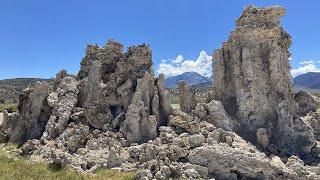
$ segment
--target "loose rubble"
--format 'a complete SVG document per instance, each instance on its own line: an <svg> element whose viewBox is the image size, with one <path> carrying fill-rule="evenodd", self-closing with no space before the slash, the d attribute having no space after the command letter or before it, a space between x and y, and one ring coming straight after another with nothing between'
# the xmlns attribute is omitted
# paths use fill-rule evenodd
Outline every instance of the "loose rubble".
<svg viewBox="0 0 320 180"><path fill-rule="evenodd" d="M251 6L246 8L237 22L237 28L223 47L215 52L215 86L208 96L208 103L196 103L194 90L190 86L182 82L179 88L180 92L181 110L172 108L169 94L164 88L164 76L155 77L152 68L152 53L148 45L131 46L125 53L121 44L111 39L105 46L89 45L86 50L86 54L81 63L81 70L76 77L64 71L59 72L53 85L43 82L32 88L27 89L20 97L18 114L6 115L0 129L0 141L20 143L22 155L31 157L34 162L42 160L60 167L68 166L78 171L92 173L99 168L111 168L128 172L135 172L137 179L288 179L320 179L319 153L320 149L318 141L320 137L319 118L320 120L319 99L307 93L292 94L288 49L291 43L291 38L280 26L280 18L286 11L280 7L259 8Z"/></svg>

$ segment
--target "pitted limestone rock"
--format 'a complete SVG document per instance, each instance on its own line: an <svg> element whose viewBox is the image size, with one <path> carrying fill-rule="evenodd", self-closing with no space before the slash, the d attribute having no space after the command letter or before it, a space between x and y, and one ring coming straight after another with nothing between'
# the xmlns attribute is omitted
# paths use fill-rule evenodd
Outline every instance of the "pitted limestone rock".
<svg viewBox="0 0 320 180"><path fill-rule="evenodd" d="M320 98L313 95L309 93L304 91L301 91L296 94L295 94L294 98L297 103L298 103L299 109L299 113L300 115L304 115L310 112L314 112L315 111L319 108L320 108Z"/></svg>
<svg viewBox="0 0 320 180"><path fill-rule="evenodd" d="M19 100L18 112L19 116L13 116L14 120L11 120L9 126L11 130L9 135L10 137L10 141L18 143L24 142L30 139L34 139L39 138L42 136L43 131L50 116L50 108L47 103L46 99L51 88L50 84L46 82L37 82L34 88L29 88L24 90L23 94L20 95Z"/></svg>
<svg viewBox="0 0 320 180"><path fill-rule="evenodd" d="M137 87L135 93L133 97L130 105L126 114L126 117L120 127L120 132L122 132L128 141L132 143L137 142L146 142L147 140L154 139L157 135L157 129L159 116L159 112L156 113L152 112L150 107L154 107L153 110L159 109L159 98L155 98L155 91L156 87L154 85L154 81L150 75L150 74L146 72L144 77L138 81Z"/></svg>
<svg viewBox="0 0 320 180"><path fill-rule="evenodd" d="M49 140L54 139L60 135L67 127L69 123L70 117L71 117L73 108L75 107L78 101L77 97L79 92L78 87L79 82L74 78L70 76L66 76L57 81L56 88L48 97L47 101L51 102L49 103L52 109L51 111L51 115L46 125L46 127L42 137L43 139L47 139Z"/></svg>
<svg viewBox="0 0 320 180"><path fill-rule="evenodd" d="M180 81L179 84L179 92L180 104L180 108L183 112L190 113L195 108L197 103L195 90L189 85L184 81Z"/></svg>
<svg viewBox="0 0 320 180"><path fill-rule="evenodd" d="M121 44L113 40L109 40L105 47L92 46L88 46L86 53L86 57L82 60L79 76L82 79L80 83L79 105L84 109L85 117L90 125L98 129L110 129L114 128L120 130L128 138L130 142L142 142L156 137L158 126L166 124L168 118L171 113L171 105L168 92L164 88L163 75L156 79L151 68L152 64L152 55L149 46L143 45L129 47L127 52L123 52L123 48ZM146 130L151 133L142 133L142 129ZM133 128L133 124L138 127Z"/></svg>
<svg viewBox="0 0 320 180"><path fill-rule="evenodd" d="M240 125L237 132L250 141L256 142L256 133L259 128L263 128L276 133L271 133L270 141L281 146L284 144L288 145L287 149L292 149L291 153L298 154L303 154L305 150L300 151L298 147L293 147L292 142L282 142L291 139L284 136L280 142L278 136L289 135L294 139L298 136L306 140L302 144L298 142L294 143L295 146L303 146L307 144L307 150L314 142L311 136L312 132L307 128L303 128L308 132L304 133L298 133L299 129L291 129L298 126L289 126L285 123L295 122L305 127L305 123L299 119L293 120L296 115L298 107L292 95L292 85L289 60L290 54L288 50L291 44L291 37L280 25L280 17L285 14L285 9L277 6L264 8L259 8L252 6L248 6L237 21L236 30L231 32L229 40L223 44L221 49L216 50L213 57L214 63L214 98L221 101L229 115L239 120ZM280 129L286 129L287 133L279 132ZM283 121L283 115L288 116ZM278 105L282 108L280 113ZM285 108L280 104L286 104Z"/></svg>

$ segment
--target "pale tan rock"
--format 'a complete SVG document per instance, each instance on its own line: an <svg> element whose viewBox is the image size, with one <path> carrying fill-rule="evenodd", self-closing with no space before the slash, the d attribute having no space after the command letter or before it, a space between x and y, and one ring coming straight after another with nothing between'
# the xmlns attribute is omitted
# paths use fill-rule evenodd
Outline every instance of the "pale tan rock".
<svg viewBox="0 0 320 180"><path fill-rule="evenodd" d="M4 110L2 113L2 121L0 123L1 128L6 129L10 128L9 127L9 114L7 110Z"/></svg>
<svg viewBox="0 0 320 180"><path fill-rule="evenodd" d="M190 113L195 108L197 103L195 91L193 88L184 81L180 81L179 84L179 92L180 104L180 108L183 112Z"/></svg>
<svg viewBox="0 0 320 180"><path fill-rule="evenodd" d="M312 128L315 138L319 141L320 139L320 112L318 111L314 112L312 112L306 115L307 116L300 117L301 120L305 122Z"/></svg>
<svg viewBox="0 0 320 180"><path fill-rule="evenodd" d="M229 116L226 112L221 102L219 101L213 100L208 104L207 105L207 110L209 114L209 119L208 117L207 121L215 125L216 127L221 128L225 130L232 130L233 128L233 122L232 122L230 117Z"/></svg>
<svg viewBox="0 0 320 180"><path fill-rule="evenodd" d="M174 127L176 132L181 133L186 132L191 134L195 134L200 132L200 122L199 118L190 115L184 112L175 109L172 116L170 116L168 124L169 125L173 127Z"/></svg>
<svg viewBox="0 0 320 180"><path fill-rule="evenodd" d="M45 128L47 122L50 116L50 109L46 101L49 91L51 87L47 82L37 82L34 88L29 88L23 91L19 98L19 104L18 109L19 117L17 116L14 117L14 120L11 120L10 128L10 132L9 136L11 142L22 143L30 139L40 138Z"/></svg>
<svg viewBox="0 0 320 180"><path fill-rule="evenodd" d="M164 80L163 75L158 78L155 78L151 67L152 63L152 55L149 46L145 45L133 46L128 48L127 52L123 52L123 46L119 43L110 39L105 47L91 46L87 46L86 55L81 64L81 69L78 76L81 78L79 100L79 104L84 110L86 119L89 124L95 128L100 129L120 128L125 135L127 137L126 130L122 130L126 126L127 128L128 121L134 121L139 124L138 115L133 115L134 113L143 112L142 116L145 120L141 123L145 125L152 114L157 120L153 125L167 125L168 118L171 113L171 103L168 92L164 88ZM132 137L133 142L144 141L150 138L142 139L137 137ZM148 74L148 79L145 78L145 74ZM140 86L138 81L142 81L144 79ZM154 127L152 127L153 135L154 137ZM153 116L149 119L153 121ZM132 119L130 117L137 116ZM138 129L134 131L140 132ZM126 116L129 118L122 118Z"/></svg>
<svg viewBox="0 0 320 180"><path fill-rule="evenodd" d="M89 128L90 127L81 124L77 125L76 125L73 123L72 123L56 138L55 142L56 146L60 149L66 150L68 152L72 152L72 153L76 152L79 148L85 147L85 143L87 140L89 133L90 133Z"/></svg>
<svg viewBox="0 0 320 180"><path fill-rule="evenodd" d="M269 138L267 132L267 130L263 128L259 128L257 131L257 142L261 145L262 145L263 148L267 148L269 144Z"/></svg>
<svg viewBox="0 0 320 180"><path fill-rule="evenodd" d="M300 115L304 115L310 112L315 112L319 107L320 109L320 98L316 97L309 93L304 91L301 91L296 94L295 94L294 98L297 103L298 103L299 109L299 113Z"/></svg>
<svg viewBox="0 0 320 180"><path fill-rule="evenodd" d="M68 126L69 121L71 117L73 108L75 108L76 105L78 101L77 97L79 92L78 87L79 82L74 78L70 76L66 76L62 78L61 78L59 82L56 82L55 92L52 93L48 96L47 101L51 102L52 108L50 118L48 118L48 122L46 124L45 130L43 133L42 139L52 140L59 136Z"/></svg>
<svg viewBox="0 0 320 180"><path fill-rule="evenodd" d="M201 144L205 142L205 137L201 134L194 134L195 135L191 135L189 138L189 142L191 147L194 148L201 146Z"/></svg>
<svg viewBox="0 0 320 180"><path fill-rule="evenodd" d="M282 101L277 108L278 119L276 129L275 143L280 151L283 150L289 150L295 154L305 155L310 153L312 148L316 144L316 140L314 136L312 128L305 121L299 117L294 117L290 111L290 104L288 104L284 101Z"/></svg>
<svg viewBox="0 0 320 180"><path fill-rule="evenodd" d="M222 45L221 49L216 50L213 56L214 64L214 79L213 98L221 101L228 114L238 120L240 124L237 132L250 141L256 142L256 133L259 128L264 128L268 131L273 132L270 137L270 143L276 144L283 149L290 149L293 154L302 154L310 152L310 146L315 143L312 137L312 133L305 123L297 118L293 119L296 115L298 107L293 97L292 84L289 59L290 55L289 48L291 45L291 36L280 26L280 19L285 13L285 9L277 6L261 8L250 6L243 11L243 13L237 21L236 29L230 33L229 40ZM298 136L302 136L304 140L303 145L296 140ZM292 124L296 123L301 125L306 132L300 133L301 128ZM305 144L307 148L304 148Z"/></svg>
<svg viewBox="0 0 320 180"><path fill-rule="evenodd" d="M159 125L166 125L168 122L169 116L172 114L173 110L171 104L171 100L169 92L166 90L165 89L165 83L164 74L160 74L157 80L156 79L156 84L158 91L159 95L160 109L160 116Z"/></svg>
<svg viewBox="0 0 320 180"><path fill-rule="evenodd" d="M152 78L149 73L146 72L144 78L138 80L137 88L133 97L130 105L126 114L126 119L122 123L120 127L120 132L122 132L128 141L129 143L140 142L145 142L156 137L157 135L157 120L155 116L151 117L152 111L148 108L152 106L152 102L154 97L154 88L153 84L154 80Z"/></svg>
<svg viewBox="0 0 320 180"><path fill-rule="evenodd" d="M129 160L129 152L125 150L122 148L118 148L118 149L114 147L112 147L109 152L108 160L108 164L107 167L110 168L114 167L118 167L127 161L128 158Z"/></svg>

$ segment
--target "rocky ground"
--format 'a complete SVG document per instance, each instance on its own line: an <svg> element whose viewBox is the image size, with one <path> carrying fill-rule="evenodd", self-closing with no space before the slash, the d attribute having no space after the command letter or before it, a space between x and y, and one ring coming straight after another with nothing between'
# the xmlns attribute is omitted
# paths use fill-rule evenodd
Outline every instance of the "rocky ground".
<svg viewBox="0 0 320 180"><path fill-rule="evenodd" d="M67 166L81 172L93 173L100 168L110 168L126 172L135 172L137 179L300 179L320 179L320 126L320 99L306 92L293 93L289 60L290 54L288 50L291 44L291 36L280 26L280 19L285 13L285 9L281 7L260 8L248 6L236 22L236 29L230 34L230 38L214 54L214 86L205 94L206 98L199 102L196 90L184 82L180 82L178 94L180 109L172 109L170 95L164 87L164 76L155 77L152 68L152 55L150 47L144 44L130 47L125 51L120 43L110 39L105 46L89 45L86 50L86 56L82 59L80 72L75 76L63 71L58 73L53 84L38 81L35 87L24 90L20 96L17 114L9 114L4 111L2 124L0 130L0 140L5 143L20 143L21 155L30 157L32 161L44 161L55 166L62 167Z"/></svg>
<svg viewBox="0 0 320 180"><path fill-rule="evenodd" d="M0 126L1 126L3 119L3 113L0 113Z"/></svg>

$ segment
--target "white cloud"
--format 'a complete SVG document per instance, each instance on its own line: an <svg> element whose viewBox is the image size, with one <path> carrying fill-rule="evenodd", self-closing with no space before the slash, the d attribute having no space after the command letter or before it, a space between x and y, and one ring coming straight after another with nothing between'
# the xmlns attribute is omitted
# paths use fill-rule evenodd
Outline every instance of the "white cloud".
<svg viewBox="0 0 320 180"><path fill-rule="evenodd" d="M304 66L299 67L295 69L292 69L291 72L292 76L295 77L299 75L304 74L310 72L320 72L320 68L317 67L314 62L307 64L303 63L302 63ZM299 64L301 64L300 62Z"/></svg>
<svg viewBox="0 0 320 180"><path fill-rule="evenodd" d="M184 60L182 55L180 55L174 60L171 61L176 64L180 63Z"/></svg>
<svg viewBox="0 0 320 180"><path fill-rule="evenodd" d="M303 61L298 64L304 65L313 64L314 64L314 61L312 60L308 60L310 61Z"/></svg>
<svg viewBox="0 0 320 180"><path fill-rule="evenodd" d="M208 77L212 75L212 56L207 55L206 51L201 51L199 57L195 60L185 60L182 55L178 55L175 59L171 59L163 60L162 61L157 70L157 73L162 73L167 77L174 76L182 74L186 72L196 72L203 76L207 76ZM291 74L293 77L310 72L320 72L320 68L315 65L318 63L320 63L320 61L317 61L309 60L307 61L303 61L299 63L301 66L291 70ZM291 58L288 59L291 60Z"/></svg>
<svg viewBox="0 0 320 180"><path fill-rule="evenodd" d="M163 61L162 62L159 66L157 73L162 73L167 77L179 75L186 72L192 72L190 71L196 72L203 76L211 76L212 72L212 56L207 55L206 51L201 51L199 57L195 60L185 60L182 55L177 56L176 59L171 60L167 63Z"/></svg>

